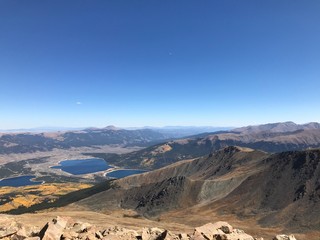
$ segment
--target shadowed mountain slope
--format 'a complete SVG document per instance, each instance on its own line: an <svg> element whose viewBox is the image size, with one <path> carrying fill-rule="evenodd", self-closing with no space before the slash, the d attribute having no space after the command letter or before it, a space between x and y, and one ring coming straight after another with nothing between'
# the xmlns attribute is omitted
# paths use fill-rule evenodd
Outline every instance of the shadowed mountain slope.
<svg viewBox="0 0 320 240"><path fill-rule="evenodd" d="M263 217L258 221L265 226L271 226L275 223L282 223L286 228L297 229L320 229L320 150L310 150L306 151L301 151L285 152L273 155L263 160L259 165L264 167L263 171L255 173L248 178L234 191L229 196L224 199L224 204L228 203L228 206L222 209L226 212L229 208L237 209L238 214L245 216L256 213L260 213ZM218 207L222 202L218 202L213 204Z"/></svg>
<svg viewBox="0 0 320 240"><path fill-rule="evenodd" d="M209 156L187 161L183 161L155 171L129 177L115 181L112 189L92 196L77 203L77 205L97 211L102 211L114 208L130 208L146 216L153 217L173 211L179 211L182 216L187 216L190 208L198 213L214 211L220 214L232 214L240 218L255 218L262 226L280 226L288 229L292 228L320 230L320 150L295 151L279 153L271 155L263 152L239 147L227 147Z"/></svg>

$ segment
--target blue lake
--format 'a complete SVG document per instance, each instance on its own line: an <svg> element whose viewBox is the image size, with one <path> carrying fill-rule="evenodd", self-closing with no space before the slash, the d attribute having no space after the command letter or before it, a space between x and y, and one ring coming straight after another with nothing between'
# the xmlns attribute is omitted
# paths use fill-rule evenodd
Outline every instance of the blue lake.
<svg viewBox="0 0 320 240"><path fill-rule="evenodd" d="M146 172L147 171L141 170L135 170L126 169L122 170L118 170L111 172L105 175L108 177L115 178L121 178L136 174L138 174Z"/></svg>
<svg viewBox="0 0 320 240"><path fill-rule="evenodd" d="M93 159L79 160L69 160L61 161L59 166L54 166L50 168L60 169L71 174L76 175L92 173L101 171L106 170L112 167L107 164L103 159L91 158Z"/></svg>
<svg viewBox="0 0 320 240"><path fill-rule="evenodd" d="M19 176L21 177L16 177L4 179L0 181L0 186L8 186L17 187L31 185L38 185L42 183L43 182L35 182L30 180L36 176Z"/></svg>

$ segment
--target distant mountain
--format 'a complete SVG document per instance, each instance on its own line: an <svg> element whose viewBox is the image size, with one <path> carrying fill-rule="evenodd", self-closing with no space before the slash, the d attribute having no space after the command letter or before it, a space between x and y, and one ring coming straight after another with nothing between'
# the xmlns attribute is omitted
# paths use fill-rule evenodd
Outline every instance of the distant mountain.
<svg viewBox="0 0 320 240"><path fill-rule="evenodd" d="M208 156L176 163L152 172L136 175L115 181L112 188L75 203L83 208L101 212L116 208L133 209L139 213L149 217L164 216L173 216L177 219L181 218L199 221L213 213L218 213L222 219L224 215L231 215L243 219L251 219L266 227L270 226L298 231L309 230L320 230L320 150L293 151L271 154L246 148L236 147L226 147Z"/></svg>
<svg viewBox="0 0 320 240"><path fill-rule="evenodd" d="M190 137L172 140L178 136L186 134L187 129L183 127L180 133L178 129L174 127L168 127L162 130L148 129L142 129L132 130L122 129L112 126L108 126L104 128L89 128L82 130L59 132L31 133L4 133L0 134L0 154L21 153L40 151L48 151L55 148L60 149L67 149L71 147L77 147L109 145L134 146L148 147L148 148L135 152L122 155L97 154L114 164L121 166L149 169L155 169L180 160L198 157L220 149L227 146L235 145L257 149L269 152L279 152L289 150L299 150L320 147L320 123L311 123L300 125L290 122L284 122L239 128L227 131L211 132L201 133ZM190 131L194 131L192 126ZM202 131L207 130L202 127Z"/></svg>
<svg viewBox="0 0 320 240"><path fill-rule="evenodd" d="M201 126L173 126L157 127L147 126L149 127L137 128L128 128L131 129L151 129L153 130L169 136L173 138L180 138L188 136L195 135L203 133L210 133L220 131L225 131L233 129L232 127L221 127Z"/></svg>
<svg viewBox="0 0 320 240"><path fill-rule="evenodd" d="M40 127L36 128L30 128L12 129L0 129L0 133L37 133L50 132L67 131L75 131L84 129L84 128L66 127Z"/></svg>
<svg viewBox="0 0 320 240"><path fill-rule="evenodd" d="M285 122L281 123L273 123L260 125L250 126L238 128L232 130L233 132L237 132L249 134L259 133L264 132L275 133L292 132L300 130L309 130L320 129L320 123L314 122L309 123L305 124L297 124L293 122Z"/></svg>
<svg viewBox="0 0 320 240"><path fill-rule="evenodd" d="M111 145L109 144L125 146L149 146L163 141L170 138L166 135L150 129L133 130L118 129L110 126L102 129L96 128L92 128L76 131L58 132L36 133L10 133L12 134L5 133L0 135L0 154L18 153L22 153L40 151L48 151L55 148L62 149L67 149L73 147L83 147L101 145Z"/></svg>
<svg viewBox="0 0 320 240"><path fill-rule="evenodd" d="M291 122L279 123L245 127L227 131L212 133L205 133L182 139L174 140L159 144L134 152L121 155L101 154L92 154L103 158L110 162L120 166L135 168L156 169L181 160L199 157L216 151L227 146L237 146L253 148L268 152L278 152L294 150L301 150L311 148L316 148L320 147L320 132L319 123L312 123L300 125Z"/></svg>

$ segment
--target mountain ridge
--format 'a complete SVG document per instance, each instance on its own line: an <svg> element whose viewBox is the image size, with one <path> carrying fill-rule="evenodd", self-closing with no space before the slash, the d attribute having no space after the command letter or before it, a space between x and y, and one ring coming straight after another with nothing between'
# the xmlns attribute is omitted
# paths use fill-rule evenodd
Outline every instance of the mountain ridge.
<svg viewBox="0 0 320 240"><path fill-rule="evenodd" d="M320 150L291 151L281 153L269 154L264 152L236 147L227 147L208 156L191 160L182 161L154 171L114 181L114 188L80 201L74 204L94 210L104 211L109 208L116 208L133 209L139 213L152 218L157 216L166 215L173 211L188 216L188 210L191 206L197 213L215 211L221 214L232 214L239 218L255 218L260 225L270 227L281 226L286 229L297 229L304 231L309 229L320 230L320 221L319 217L320 201L320 172ZM300 209L295 213L289 209Z"/></svg>
<svg viewBox="0 0 320 240"><path fill-rule="evenodd" d="M311 122L303 124L297 124L291 121L290 121L285 122L271 123L266 124L256 125L252 125L244 127L238 128L233 129L232 132L251 133L263 132L265 131L273 133L278 132L291 132L299 130L320 129L320 123L316 122Z"/></svg>
<svg viewBox="0 0 320 240"><path fill-rule="evenodd" d="M258 130L251 130L251 126L235 131L235 130L212 133L205 133L169 141L145 148L135 152L119 155L113 155L93 154L93 156L98 156L103 158L108 161L116 163L120 166L127 167L150 169L156 169L167 165L177 161L199 157L211 153L228 146L238 146L251 148L273 153L278 152L296 150L301 150L320 147L320 123L310 123L302 125L298 125L290 122L289 126L295 126L291 129L280 127L289 125L286 123L267 124L262 126L256 126ZM267 132L266 128L271 129ZM285 130L285 131L278 130L280 129Z"/></svg>

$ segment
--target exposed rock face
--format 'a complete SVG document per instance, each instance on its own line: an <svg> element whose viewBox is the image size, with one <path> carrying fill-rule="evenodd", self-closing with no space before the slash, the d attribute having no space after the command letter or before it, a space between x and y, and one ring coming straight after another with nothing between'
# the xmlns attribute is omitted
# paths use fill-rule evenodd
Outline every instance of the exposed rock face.
<svg viewBox="0 0 320 240"><path fill-rule="evenodd" d="M122 228L116 226L105 229L98 229L97 227L87 223L75 222L72 218L58 216L50 222L48 222L40 231L28 230L23 226L12 219L13 218L0 217L0 240L74 240L78 239L82 240L95 240L99 239L104 240L116 240L120 239L129 240L264 240L261 238L255 238L238 229L234 229L231 225L226 222L209 223L205 225L196 228L192 234L182 233L177 234L173 233L168 230L162 229L156 227L150 228L143 228L138 231ZM293 235L278 235L273 238L273 240L297 240Z"/></svg>

